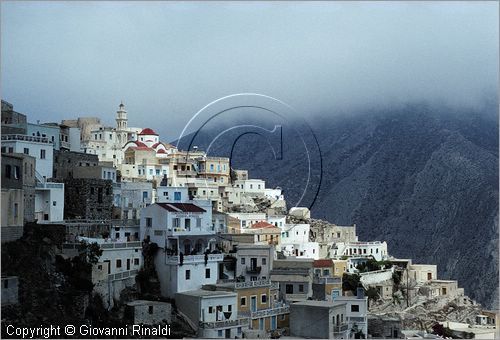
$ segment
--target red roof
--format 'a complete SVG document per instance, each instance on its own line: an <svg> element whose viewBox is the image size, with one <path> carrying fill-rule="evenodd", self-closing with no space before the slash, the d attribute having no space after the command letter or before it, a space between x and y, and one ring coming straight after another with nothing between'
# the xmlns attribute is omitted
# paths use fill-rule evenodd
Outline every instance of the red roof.
<svg viewBox="0 0 500 340"><path fill-rule="evenodd" d="M313 264L313 267L317 268L332 267L333 263L334 262L330 259L317 259L319 260L315 260Z"/></svg>
<svg viewBox="0 0 500 340"><path fill-rule="evenodd" d="M250 225L252 229L271 228L276 228L276 226L267 222L263 221Z"/></svg>
<svg viewBox="0 0 500 340"><path fill-rule="evenodd" d="M159 206L170 212L207 212L204 209L194 204L190 203L157 203L158 205Z"/></svg>
<svg viewBox="0 0 500 340"><path fill-rule="evenodd" d="M137 146L142 147L147 147L147 145L140 141L133 141Z"/></svg>
<svg viewBox="0 0 500 340"><path fill-rule="evenodd" d="M162 153L162 154L167 152L163 149L161 149L156 152L158 153Z"/></svg>
<svg viewBox="0 0 500 340"><path fill-rule="evenodd" d="M153 143L152 148L155 148L161 144L161 142L158 142L154 144Z"/></svg>
<svg viewBox="0 0 500 340"><path fill-rule="evenodd" d="M141 135L154 135L158 136L158 135L155 131L150 128L145 128L138 134Z"/></svg>

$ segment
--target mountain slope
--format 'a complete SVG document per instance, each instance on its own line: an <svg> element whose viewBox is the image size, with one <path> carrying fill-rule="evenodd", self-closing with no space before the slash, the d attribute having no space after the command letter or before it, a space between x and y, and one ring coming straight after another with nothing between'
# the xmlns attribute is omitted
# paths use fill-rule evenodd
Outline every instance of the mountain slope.
<svg viewBox="0 0 500 340"><path fill-rule="evenodd" d="M412 105L397 110L315 120L312 127L321 147L322 163L312 157L312 182L319 183L319 170L322 165L323 173L320 189L312 209L312 215L340 225L357 223L360 240L384 240L388 242L390 255L403 258L412 258L416 263L437 263L440 278L456 278L468 295L488 307L498 305L498 122L491 113L475 112L452 112L444 108L432 108L422 105ZM305 187L308 165L296 136L284 125L283 132L283 160L275 160L263 138L253 135L246 135L240 138L234 148L232 163L234 168L247 168L252 178L264 178L270 186L281 186L291 206L295 205ZM231 143L236 137L229 133L223 137L224 142L212 147L210 154L229 156ZM313 185L300 204L307 205L313 202L316 192ZM196 144L203 147L209 144L209 134L204 138L201 133Z"/></svg>

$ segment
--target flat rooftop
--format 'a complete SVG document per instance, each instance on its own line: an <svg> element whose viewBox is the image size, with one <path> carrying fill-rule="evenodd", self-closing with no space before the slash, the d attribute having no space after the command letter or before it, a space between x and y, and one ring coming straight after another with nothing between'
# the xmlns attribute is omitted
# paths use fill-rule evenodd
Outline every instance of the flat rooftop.
<svg viewBox="0 0 500 340"><path fill-rule="evenodd" d="M217 290L208 290L198 289L200 290L196 290L188 291L180 293L175 294L182 295L192 296L205 297L228 296L237 296L237 293L225 291Z"/></svg>
<svg viewBox="0 0 500 340"><path fill-rule="evenodd" d="M290 305L293 306L309 306L321 308L330 308L335 307L341 305L345 305L345 302L341 302L335 301L336 302L326 301L307 300L305 301L295 302Z"/></svg>

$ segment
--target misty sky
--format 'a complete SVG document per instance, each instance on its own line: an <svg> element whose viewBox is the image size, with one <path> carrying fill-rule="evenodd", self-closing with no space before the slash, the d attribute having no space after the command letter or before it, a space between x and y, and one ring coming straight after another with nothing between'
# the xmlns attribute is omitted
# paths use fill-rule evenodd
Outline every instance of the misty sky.
<svg viewBox="0 0 500 340"><path fill-rule="evenodd" d="M226 95L242 92L262 93L283 100L308 117L313 113L325 113L413 101L440 102L459 107L481 104L487 97L498 95L498 2L387 3L381 2L342 3L298 2L257 3L93 2L16 2L1 3L1 80L2 98L14 104L15 110L28 114L29 121L58 121L79 116L99 116L106 123L113 124L116 107L122 99L129 111L129 126L153 127L163 134L166 140L174 139L193 114L211 101Z"/></svg>

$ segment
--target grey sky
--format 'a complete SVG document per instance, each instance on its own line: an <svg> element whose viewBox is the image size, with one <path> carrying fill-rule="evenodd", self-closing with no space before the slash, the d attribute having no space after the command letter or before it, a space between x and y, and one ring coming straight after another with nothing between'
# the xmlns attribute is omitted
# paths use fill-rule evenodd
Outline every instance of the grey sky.
<svg viewBox="0 0 500 340"><path fill-rule="evenodd" d="M111 125L118 104L122 99L129 110L129 125L156 128L168 139L176 138L189 117L209 102L225 95L241 92L258 92L281 99L305 114L355 109L364 106L384 105L417 100L441 101L457 106L478 105L486 96L498 94L498 2L387 3L379 2L343 3L295 2L261 3L83 2L2 2L1 44L1 76L2 98L14 104L16 110L27 113L31 121L53 121L80 116L98 116Z"/></svg>

